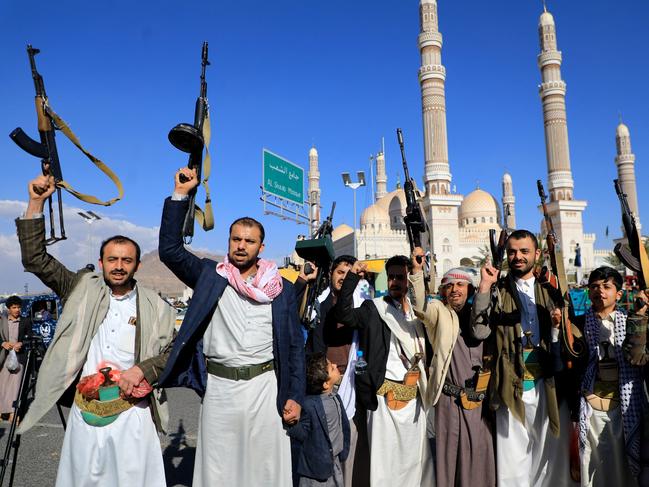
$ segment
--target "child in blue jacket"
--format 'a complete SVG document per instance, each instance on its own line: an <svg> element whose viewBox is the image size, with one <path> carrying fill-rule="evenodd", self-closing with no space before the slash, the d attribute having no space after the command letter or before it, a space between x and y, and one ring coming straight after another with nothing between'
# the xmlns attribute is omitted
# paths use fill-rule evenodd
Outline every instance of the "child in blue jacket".
<svg viewBox="0 0 649 487"><path fill-rule="evenodd" d="M334 391L334 387L340 380L341 376L337 366L329 361L324 353L314 353L306 361L306 371L307 395L304 402L299 423L288 430L288 434L300 443L300 450L297 466L297 472L299 476L299 487L325 486L330 487L340 487L344 485L341 463L348 457L350 438L350 426L341 399Z"/></svg>

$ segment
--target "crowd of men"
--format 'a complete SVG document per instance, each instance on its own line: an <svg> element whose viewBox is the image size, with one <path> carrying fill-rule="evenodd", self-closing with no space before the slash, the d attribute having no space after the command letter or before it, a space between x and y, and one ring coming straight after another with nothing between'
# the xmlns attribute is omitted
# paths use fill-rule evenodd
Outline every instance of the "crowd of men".
<svg viewBox="0 0 649 487"><path fill-rule="evenodd" d="M541 252L534 233L515 229L506 241L507 273L485 263L476 284L465 268L451 269L442 276L439 296L430 295L435 276L427 273L424 248L414 248L410 257L396 255L386 260L387 295L374 297L366 264L350 256L339 256L331 266L329 287L318 299L313 324L306 337L297 311L316 272L302 273L294 285L282 277L274 263L261 257L265 234L262 224L247 216L231 223L227 254L222 263L192 255L183 245L182 228L190 193L198 183L195 171L183 167L175 174L173 194L164 202L158 251L162 261L194 293L182 325L176 334L172 309L156 293L136 283L134 275L140 264L140 248L131 238L117 235L101 243L98 272L69 270L46 251L43 204L56 188L52 176L40 176L30 182L27 211L16 220L24 266L64 300L64 310L41 367L33 402L19 427L24 434L71 389L74 395L59 464L56 486L165 486L165 475L158 433L165 431L168 415L165 387L189 387L202 397L192 486L277 486L494 486L649 485L649 450L645 364L649 361L646 345L648 290L628 315L616 305L622 294L622 276L611 267L596 268L587 279L592 306L584 316L570 317L562 294L535 271ZM109 402L93 393L109 384L111 376L121 392ZM567 326L574 337L576 354L566 354ZM14 337L3 339L2 348L16 347ZM108 366L119 373L108 377L98 371Z"/></svg>

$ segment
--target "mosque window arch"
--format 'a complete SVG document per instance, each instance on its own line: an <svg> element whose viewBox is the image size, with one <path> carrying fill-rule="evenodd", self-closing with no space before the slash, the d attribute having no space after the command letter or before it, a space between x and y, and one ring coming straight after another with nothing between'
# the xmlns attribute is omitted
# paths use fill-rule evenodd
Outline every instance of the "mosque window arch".
<svg viewBox="0 0 649 487"><path fill-rule="evenodd" d="M476 224L477 222L477 218L474 217L473 219L473 223Z"/></svg>
<svg viewBox="0 0 649 487"><path fill-rule="evenodd" d="M481 217L481 221L482 223L486 223L486 219L485 217Z"/></svg>
<svg viewBox="0 0 649 487"><path fill-rule="evenodd" d="M444 238L443 242L442 243L442 251L445 253L452 253L452 247L448 238Z"/></svg>
<svg viewBox="0 0 649 487"><path fill-rule="evenodd" d="M493 217L490 217L489 220L490 223L493 223L494 221Z"/></svg>

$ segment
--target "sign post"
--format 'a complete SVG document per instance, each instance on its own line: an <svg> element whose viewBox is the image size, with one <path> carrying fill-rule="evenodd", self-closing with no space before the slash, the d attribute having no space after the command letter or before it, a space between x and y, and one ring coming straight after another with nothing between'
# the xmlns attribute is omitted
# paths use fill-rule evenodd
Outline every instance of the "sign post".
<svg viewBox="0 0 649 487"><path fill-rule="evenodd" d="M273 214L284 219L291 219L299 223L310 223L309 213L305 210L304 189L304 169L284 158L264 148L262 152L262 194L261 198L264 203L264 213ZM277 208L279 212L268 209L267 205Z"/></svg>

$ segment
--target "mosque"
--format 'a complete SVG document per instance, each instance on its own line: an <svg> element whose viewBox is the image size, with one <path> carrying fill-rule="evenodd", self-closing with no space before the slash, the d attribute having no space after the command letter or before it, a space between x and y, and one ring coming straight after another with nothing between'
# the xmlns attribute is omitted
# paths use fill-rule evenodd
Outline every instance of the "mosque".
<svg viewBox="0 0 649 487"><path fill-rule="evenodd" d="M502 176L502 194L499 199L479 188L464 196L453 191L447 146L445 91L445 68L442 62L442 35L439 30L436 0L420 0L420 30L418 41L421 57L419 76L421 90L425 165L420 201L429 229L426 242L436 256L438 276L455 266L468 264L467 257L475 263L489 248L489 229L500 231L503 224L509 229L516 229L514 185L511 176L506 173ZM539 91L543 111L546 147L548 210L563 248L566 269L569 275L577 275L574 262L577 246L581 249L581 270L586 273L602 263L610 251L594 251L595 233L584 233L582 216L588 202L573 198L574 183L571 171L565 102L566 84L561 77L562 52L558 50L554 17L545 8L540 16L538 29L540 50L537 60L541 76ZM363 258L384 258L397 254L409 255L409 246L403 219L406 209L406 199L402 187L388 193L384 153L376 156L375 202L361 212L359 228L355 230L345 223L336 227L332 234L336 254L348 253ZM618 176L629 199L629 204L639 222L634 165L635 157L632 152L628 127L621 122L616 131ZM320 208L318 153L313 147L309 153L309 201L312 208ZM316 212L314 220L318 225L319 216Z"/></svg>

